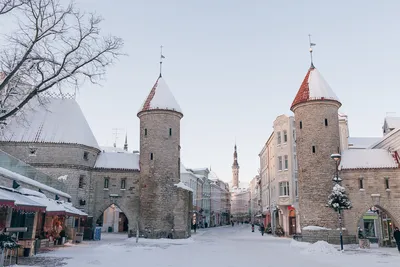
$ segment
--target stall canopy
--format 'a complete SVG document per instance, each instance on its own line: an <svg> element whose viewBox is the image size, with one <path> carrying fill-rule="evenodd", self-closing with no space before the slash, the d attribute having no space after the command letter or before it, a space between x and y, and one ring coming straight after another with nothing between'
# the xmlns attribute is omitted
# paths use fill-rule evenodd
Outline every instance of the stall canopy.
<svg viewBox="0 0 400 267"><path fill-rule="evenodd" d="M9 206L15 208L13 209L18 210L26 212L44 212L46 208L47 207L43 205L28 198L28 197L21 194L13 189L10 188L0 187L0 199L3 200L3 203L9 203L13 202L13 204Z"/></svg>

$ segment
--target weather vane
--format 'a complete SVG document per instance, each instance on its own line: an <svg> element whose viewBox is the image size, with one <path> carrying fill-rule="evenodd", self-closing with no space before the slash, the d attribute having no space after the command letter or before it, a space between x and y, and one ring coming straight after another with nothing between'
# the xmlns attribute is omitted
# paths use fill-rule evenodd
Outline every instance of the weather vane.
<svg viewBox="0 0 400 267"><path fill-rule="evenodd" d="M163 51L163 47L161 44L160 49L160 73L159 77L162 77L162 67L163 59L165 59L165 55L164 57L163 53L162 49Z"/></svg>
<svg viewBox="0 0 400 267"><path fill-rule="evenodd" d="M311 67L314 68L313 61L313 55L312 57L313 48L311 48L317 44L313 43L312 44L311 38L311 34L307 35L309 36L309 46L311 47L309 47L311 62Z"/></svg>

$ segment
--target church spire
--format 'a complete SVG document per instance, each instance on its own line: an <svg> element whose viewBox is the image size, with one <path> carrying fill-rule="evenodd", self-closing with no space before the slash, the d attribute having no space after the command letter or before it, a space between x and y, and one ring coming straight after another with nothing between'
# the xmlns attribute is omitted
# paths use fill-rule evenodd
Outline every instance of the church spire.
<svg viewBox="0 0 400 267"><path fill-rule="evenodd" d="M236 187L237 189L239 186L239 166L238 161L237 148L236 143L235 141L234 151L234 155L233 153L234 159L232 167L232 187Z"/></svg>
<svg viewBox="0 0 400 267"><path fill-rule="evenodd" d="M128 151L128 144L127 137L127 133L126 133L124 146L124 150L127 151Z"/></svg>

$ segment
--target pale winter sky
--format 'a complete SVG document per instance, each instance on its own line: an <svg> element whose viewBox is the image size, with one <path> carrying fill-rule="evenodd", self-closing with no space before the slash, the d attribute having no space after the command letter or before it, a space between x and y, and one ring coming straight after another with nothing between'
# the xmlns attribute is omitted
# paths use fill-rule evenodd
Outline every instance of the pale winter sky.
<svg viewBox="0 0 400 267"><path fill-rule="evenodd" d="M312 34L313 42L317 44L314 50L314 63L344 104L340 111L349 115L350 136L381 136L381 129L386 112L396 112L400 115L399 99L400 45L399 31L400 19L398 15L400 4L399 0L387 1L360 0L356 1L276 1L204 0L200 1L184 0L117 0L78 0L79 6L88 11L95 11L104 17L103 30L125 39L125 52L130 55L123 58L110 70L102 87L87 85L81 88L78 100L99 143L110 146L113 142L112 128L120 128L128 131L130 149L139 149L137 112L158 76L159 46L163 44L165 58L163 76L184 112L181 135L182 161L187 167L211 167L225 181L231 180L231 167L233 160L233 148L236 137L238 147L241 181L248 181L257 174L259 163L258 154L271 132L274 119L282 113L291 114L290 105L309 67L308 34ZM124 133L122 133L117 145L122 146Z"/></svg>

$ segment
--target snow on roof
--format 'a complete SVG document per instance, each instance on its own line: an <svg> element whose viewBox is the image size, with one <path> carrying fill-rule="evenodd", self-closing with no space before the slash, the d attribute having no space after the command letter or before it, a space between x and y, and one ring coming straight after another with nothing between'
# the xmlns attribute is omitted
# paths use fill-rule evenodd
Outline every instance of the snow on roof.
<svg viewBox="0 0 400 267"><path fill-rule="evenodd" d="M21 187L21 186L14 190L24 195L36 196L37 197L43 198L47 198L46 195L37 191L25 188L23 188L24 187Z"/></svg>
<svg viewBox="0 0 400 267"><path fill-rule="evenodd" d="M18 206L22 209L24 209L29 208L26 210L32 211L36 209L34 208L40 208L44 211L45 206L38 202L34 201L29 198L29 196L25 196L17 192L13 189L10 188L0 187L0 199L2 199L14 201L15 204L18 208Z"/></svg>
<svg viewBox="0 0 400 267"><path fill-rule="evenodd" d="M3 131L3 135L0 136L0 141L29 142L36 142L80 144L99 149L98 144L88 123L77 102L73 99L66 99L46 97L41 97L42 104L36 99L32 99L23 109L23 116L17 116L13 117Z"/></svg>
<svg viewBox="0 0 400 267"><path fill-rule="evenodd" d="M387 128L392 129L400 128L400 117L385 117L385 122L387 126Z"/></svg>
<svg viewBox="0 0 400 267"><path fill-rule="evenodd" d="M180 168L180 172L181 174L185 173L189 173L192 174L192 172L188 171L182 162L181 161Z"/></svg>
<svg viewBox="0 0 400 267"><path fill-rule="evenodd" d="M366 149L368 148L375 143L380 141L383 138L379 137L349 137L348 139L348 143L349 149Z"/></svg>
<svg viewBox="0 0 400 267"><path fill-rule="evenodd" d="M101 152L97 158L94 168L109 169L116 169L135 170L139 170L139 154L137 153L132 153L106 152Z"/></svg>
<svg viewBox="0 0 400 267"><path fill-rule="evenodd" d="M346 150L342 152L342 156L340 164L340 169L369 169L390 168L396 168L398 167L393 157L387 150L383 149L356 149L354 150Z"/></svg>
<svg viewBox="0 0 400 267"><path fill-rule="evenodd" d="M111 146L100 146L100 149L105 152L115 152L126 153L130 153L122 148Z"/></svg>
<svg viewBox="0 0 400 267"><path fill-rule="evenodd" d="M67 198L71 198L72 197L68 194L56 189L41 183L32 179L19 174L11 171L4 168L0 167L0 175L1 175L7 178L22 182L23 183L27 184L51 193Z"/></svg>
<svg viewBox="0 0 400 267"><path fill-rule="evenodd" d="M72 205L72 203L65 202L61 202L64 207L67 211L67 213L73 214L75 215L84 216L84 217L88 216L88 214L80 210Z"/></svg>
<svg viewBox="0 0 400 267"><path fill-rule="evenodd" d="M308 101L319 100L331 100L336 101L340 103L340 101L329 85L317 69L312 66L308 71L303 81L293 102L291 106L291 110L298 104L303 103Z"/></svg>
<svg viewBox="0 0 400 267"><path fill-rule="evenodd" d="M182 114L183 113L175 98L170 90L168 86L162 77L159 77L153 87L143 104L139 111L139 112L151 110L172 110L178 112Z"/></svg>
<svg viewBox="0 0 400 267"><path fill-rule="evenodd" d="M175 184L176 187L184 189L188 191L193 192L193 189L189 187L182 182L177 183L179 184Z"/></svg>

